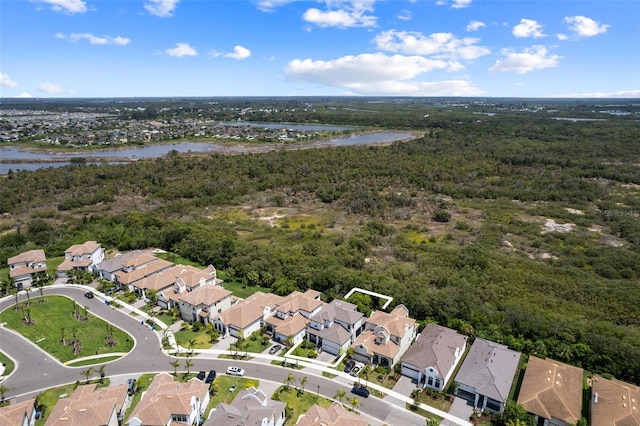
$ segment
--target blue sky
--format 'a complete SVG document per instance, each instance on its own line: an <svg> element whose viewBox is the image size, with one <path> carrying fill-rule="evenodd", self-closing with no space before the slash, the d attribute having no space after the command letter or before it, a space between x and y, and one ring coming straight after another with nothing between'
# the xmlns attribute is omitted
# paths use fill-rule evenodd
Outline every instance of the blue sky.
<svg viewBox="0 0 640 426"><path fill-rule="evenodd" d="M325 0L319 1L261 0L2 0L0 7L0 97L283 96L477 96L504 97L640 97L640 0L534 0Z"/></svg>

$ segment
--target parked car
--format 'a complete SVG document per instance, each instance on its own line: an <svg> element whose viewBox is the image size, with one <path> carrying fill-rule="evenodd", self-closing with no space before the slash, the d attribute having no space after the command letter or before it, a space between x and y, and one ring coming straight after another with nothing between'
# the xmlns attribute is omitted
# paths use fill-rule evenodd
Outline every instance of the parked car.
<svg viewBox="0 0 640 426"><path fill-rule="evenodd" d="M277 344L273 346L269 349L269 354L274 354L278 352L282 349L282 346L279 344Z"/></svg>
<svg viewBox="0 0 640 426"><path fill-rule="evenodd" d="M197 374L196 378L200 380L204 381L206 376L206 372L205 371L201 371Z"/></svg>
<svg viewBox="0 0 640 426"><path fill-rule="evenodd" d="M205 383L211 383L215 380L216 376L216 371L214 370L210 370L205 380Z"/></svg>
<svg viewBox="0 0 640 426"><path fill-rule="evenodd" d="M350 375L355 377L359 375L359 374L363 367L364 369L364 364L360 362L356 362L350 373Z"/></svg>
<svg viewBox="0 0 640 426"><path fill-rule="evenodd" d="M228 375L239 376L243 376L245 372L243 369L235 366L231 366L227 368L226 373Z"/></svg>
<svg viewBox="0 0 640 426"><path fill-rule="evenodd" d="M94 298L94 296L93 292L89 291L90 292L87 292L83 295L87 298L90 299Z"/></svg>
<svg viewBox="0 0 640 426"><path fill-rule="evenodd" d="M354 386L351 391L354 394L360 396L367 399L370 393L368 389L364 387Z"/></svg>
<svg viewBox="0 0 640 426"><path fill-rule="evenodd" d="M342 370L346 373L350 373L354 367L356 363L354 360L349 360L346 364L344 370Z"/></svg>
<svg viewBox="0 0 640 426"><path fill-rule="evenodd" d="M128 395L131 396L134 394L137 389L136 379L135 379L132 378L127 380L128 390Z"/></svg>

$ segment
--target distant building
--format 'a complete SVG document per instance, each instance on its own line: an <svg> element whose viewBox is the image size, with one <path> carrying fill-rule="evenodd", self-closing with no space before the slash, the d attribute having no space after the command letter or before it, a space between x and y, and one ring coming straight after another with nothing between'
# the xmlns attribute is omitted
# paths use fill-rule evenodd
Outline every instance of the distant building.
<svg viewBox="0 0 640 426"><path fill-rule="evenodd" d="M7 262L9 266L9 277L17 288L22 287L26 288L31 286L34 278L34 274L41 273L47 274L46 257L44 250L40 249L30 250L8 259Z"/></svg>
<svg viewBox="0 0 640 426"><path fill-rule="evenodd" d="M548 359L544 360L531 355L528 361L517 401L530 413L535 417L537 424L545 426L565 426L570 424L575 425L582 416L582 395L583 369Z"/></svg>
<svg viewBox="0 0 640 426"><path fill-rule="evenodd" d="M467 337L462 335L451 329L433 324L428 324L405 353L401 360L401 374L416 380L418 385L442 391L450 379L456 367L461 360L466 347Z"/></svg>
<svg viewBox="0 0 640 426"><path fill-rule="evenodd" d="M640 426L640 387L614 379L608 380L596 375L593 378L591 412L591 426Z"/></svg>
<svg viewBox="0 0 640 426"><path fill-rule="evenodd" d="M503 345L480 338L476 338L470 350L455 377L456 388L456 395L473 403L474 407L496 413L502 413L510 392L518 366L521 354L508 348Z"/></svg>

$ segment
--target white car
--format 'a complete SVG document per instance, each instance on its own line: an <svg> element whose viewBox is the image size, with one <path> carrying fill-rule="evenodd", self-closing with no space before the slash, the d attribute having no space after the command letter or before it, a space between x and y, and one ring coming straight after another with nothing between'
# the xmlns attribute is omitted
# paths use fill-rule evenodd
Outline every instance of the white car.
<svg viewBox="0 0 640 426"><path fill-rule="evenodd" d="M226 373L228 375L239 376L243 376L245 372L242 368L237 367L233 366L231 366L227 368Z"/></svg>

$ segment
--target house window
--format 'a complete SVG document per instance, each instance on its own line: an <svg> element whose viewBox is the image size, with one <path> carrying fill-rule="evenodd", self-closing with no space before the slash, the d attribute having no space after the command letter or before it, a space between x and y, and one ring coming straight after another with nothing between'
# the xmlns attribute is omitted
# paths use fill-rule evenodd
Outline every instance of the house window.
<svg viewBox="0 0 640 426"><path fill-rule="evenodd" d="M172 420L175 421L179 422L183 422L183 423L188 421L187 415L181 414L172 414Z"/></svg>

